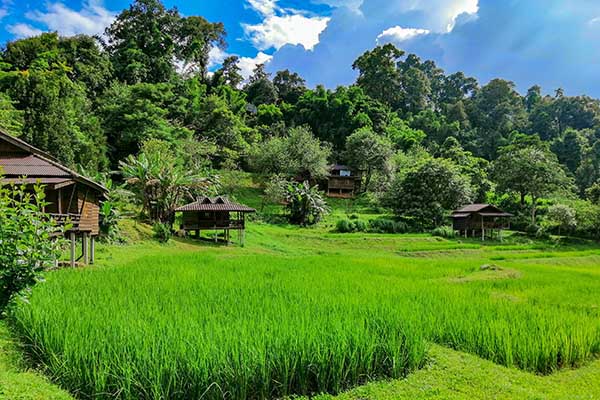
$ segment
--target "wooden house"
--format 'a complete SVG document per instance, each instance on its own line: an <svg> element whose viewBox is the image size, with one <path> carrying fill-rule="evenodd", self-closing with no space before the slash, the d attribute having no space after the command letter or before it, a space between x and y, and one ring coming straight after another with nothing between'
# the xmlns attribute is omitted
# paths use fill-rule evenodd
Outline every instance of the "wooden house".
<svg viewBox="0 0 600 400"><path fill-rule="evenodd" d="M253 213L257 210L247 206L229 201L225 196L219 196L214 198L205 197L197 201L178 208L176 211L182 213L182 220L181 229L187 233L194 232L197 238L199 238L202 230L223 230L224 236L226 243L230 243L230 231L234 230L238 232L238 237L241 245L244 245L245 225L245 215L248 213ZM215 234L215 241L218 239Z"/></svg>
<svg viewBox="0 0 600 400"><path fill-rule="evenodd" d="M99 233L99 220L100 202L107 190L101 185L73 171L62 165L52 156L7 133L0 131L0 172L2 184L24 184L31 187L35 184L43 185L48 205L44 208L44 212L58 223L63 224L70 223L71 227L65 234L71 241L70 266L75 266L76 260L76 239L81 237L82 247L80 258L84 264L93 263L95 258L95 239Z"/></svg>
<svg viewBox="0 0 600 400"><path fill-rule="evenodd" d="M329 175L327 181L327 196L341 198L353 198L360 188L361 176L359 172L345 165L336 165L331 166Z"/></svg>
<svg viewBox="0 0 600 400"><path fill-rule="evenodd" d="M483 241L486 235L492 236L496 233L501 237L502 230L510 228L510 219L513 215L503 211L491 204L470 204L452 212L451 216L453 221L453 229L466 237L470 234L474 236L480 235Z"/></svg>

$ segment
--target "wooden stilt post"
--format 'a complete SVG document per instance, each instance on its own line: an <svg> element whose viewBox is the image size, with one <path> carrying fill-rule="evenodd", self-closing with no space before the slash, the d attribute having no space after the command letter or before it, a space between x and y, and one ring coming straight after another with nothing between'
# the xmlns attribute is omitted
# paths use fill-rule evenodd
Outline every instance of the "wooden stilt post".
<svg viewBox="0 0 600 400"><path fill-rule="evenodd" d="M481 221L482 237L482 241L485 241L485 232L484 223L484 219L482 216Z"/></svg>
<svg viewBox="0 0 600 400"><path fill-rule="evenodd" d="M95 236L91 236L90 241L90 264L94 264L95 262Z"/></svg>
<svg viewBox="0 0 600 400"><path fill-rule="evenodd" d="M76 239L75 232L70 232L70 265L73 269L75 267L76 247Z"/></svg>
<svg viewBox="0 0 600 400"><path fill-rule="evenodd" d="M84 265L88 265L89 261L89 247L88 243L89 237L89 233L85 232L82 235L82 253L83 263Z"/></svg>

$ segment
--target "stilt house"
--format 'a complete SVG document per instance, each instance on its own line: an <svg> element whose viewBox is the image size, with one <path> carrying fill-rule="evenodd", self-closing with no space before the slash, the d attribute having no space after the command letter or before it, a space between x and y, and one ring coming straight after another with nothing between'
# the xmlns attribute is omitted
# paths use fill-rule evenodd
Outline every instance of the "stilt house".
<svg viewBox="0 0 600 400"><path fill-rule="evenodd" d="M503 211L491 204L471 204L454 211L451 216L453 220L453 229L466 237L469 235L476 236L481 236L483 241L487 235L491 237L495 234L501 235L502 230L510 228L510 219L513 215Z"/></svg>
<svg viewBox="0 0 600 400"><path fill-rule="evenodd" d="M361 177L360 173L349 167L344 165L333 165L330 169L330 173L327 182L327 194L330 197L345 198L353 198L360 188Z"/></svg>
<svg viewBox="0 0 600 400"><path fill-rule="evenodd" d="M176 211L182 213L182 222L181 229L188 233L193 231L198 239L203 230L223 231L225 241L229 244L231 230L237 231L240 244L244 245L245 225L245 215L248 213L253 213L257 210L247 206L229 201L225 196L219 196L214 198L205 197L197 201L178 208ZM214 239L217 240L216 234Z"/></svg>
<svg viewBox="0 0 600 400"><path fill-rule="evenodd" d="M36 184L43 185L48 204L43 211L59 224L63 225L69 223L72 227L65 234L71 243L70 262L72 267L80 259L86 264L95 262L95 239L99 233L99 219L100 201L105 195L107 190L102 185L82 176L62 165L52 156L7 133L0 131L0 172L2 184L24 184L31 188ZM81 255L77 259L76 238L81 238L82 246Z"/></svg>

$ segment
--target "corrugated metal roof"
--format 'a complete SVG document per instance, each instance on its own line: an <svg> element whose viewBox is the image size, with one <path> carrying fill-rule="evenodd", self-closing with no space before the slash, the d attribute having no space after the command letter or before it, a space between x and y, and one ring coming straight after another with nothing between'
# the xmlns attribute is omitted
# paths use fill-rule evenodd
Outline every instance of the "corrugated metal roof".
<svg viewBox="0 0 600 400"><path fill-rule="evenodd" d="M470 214L468 213L453 213L452 216L454 218L462 218L470 216Z"/></svg>
<svg viewBox="0 0 600 400"><path fill-rule="evenodd" d="M20 139L8 134L0 129L0 139L11 144L28 153L27 155L15 153L3 153L0 157L0 167L2 167L4 176L9 177L21 177L25 176L32 178L57 176L69 177L76 181L103 193L109 192L106 188L94 181L81 175L62 165L52 156L34 147Z"/></svg>
<svg viewBox="0 0 600 400"><path fill-rule="evenodd" d="M37 183L45 185L52 185L65 183L70 182L74 182L70 179L66 179L62 177L40 177L38 178L6 178L0 179L0 182L6 184L35 184Z"/></svg>
<svg viewBox="0 0 600 400"><path fill-rule="evenodd" d="M192 211L215 212L240 212L251 213L256 212L256 210L247 206L229 201L226 197L219 196L214 198L205 197L197 201L183 206L176 209L176 211Z"/></svg>
<svg viewBox="0 0 600 400"><path fill-rule="evenodd" d="M476 212L491 206L490 204L469 204L455 211L456 212ZM492 206L492 207L496 208L493 206Z"/></svg>
<svg viewBox="0 0 600 400"><path fill-rule="evenodd" d="M482 216L497 217L509 217L513 216L513 214L505 212L482 212L478 214Z"/></svg>
<svg viewBox="0 0 600 400"><path fill-rule="evenodd" d="M32 154L26 155L2 156L0 158L0 167L2 167L3 175L7 177L13 176L20 177L24 176L47 177L70 177L70 174L66 171Z"/></svg>

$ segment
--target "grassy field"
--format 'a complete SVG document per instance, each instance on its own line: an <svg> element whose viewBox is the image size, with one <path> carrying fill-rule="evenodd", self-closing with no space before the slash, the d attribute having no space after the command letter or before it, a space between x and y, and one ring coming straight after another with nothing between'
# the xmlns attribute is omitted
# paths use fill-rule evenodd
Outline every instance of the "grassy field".
<svg viewBox="0 0 600 400"><path fill-rule="evenodd" d="M533 398L552 397L544 382L560 382L558 370L579 367L597 379L600 366L588 363L600 352L600 249L592 244L540 242L514 237L503 243L481 243L474 240L449 240L423 235L333 234L331 221L314 230L254 223L247 232L247 247L221 247L205 242L178 241L166 246L144 242L124 247L99 247L98 267L81 270L64 270L50 273L47 283L36 288L30 304L24 304L10 317L33 357L52 378L78 396L129 398L254 398L296 394L335 393L366 382L405 377L398 381L371 384L342 395L346 398L415 398L418 391L425 398L471 398L495 392L500 399L526 393ZM470 353L489 370L527 385L521 393L510 387L498 390L502 381L488 377L476 385L456 382L456 388L446 387L453 368L460 368L456 353L448 348ZM600 389L593 385L587 390L579 386L584 399L600 395ZM556 384L555 398L568 387ZM485 374L472 367L470 374ZM576 375L565 382L578 381Z"/></svg>

